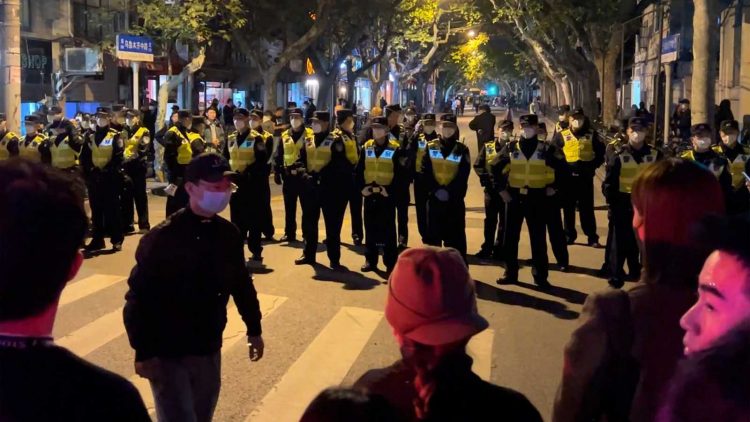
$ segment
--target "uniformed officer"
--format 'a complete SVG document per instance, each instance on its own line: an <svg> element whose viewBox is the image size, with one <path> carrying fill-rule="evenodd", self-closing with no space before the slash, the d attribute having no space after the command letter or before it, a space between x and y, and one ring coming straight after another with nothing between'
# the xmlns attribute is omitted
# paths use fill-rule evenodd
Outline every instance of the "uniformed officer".
<svg viewBox="0 0 750 422"><path fill-rule="evenodd" d="M110 127L116 130L121 132L125 129L126 117L126 113L128 110L126 106L122 104L114 104L111 109L110 122Z"/></svg>
<svg viewBox="0 0 750 422"><path fill-rule="evenodd" d="M54 120L49 129L50 137L40 144L39 149L41 157L41 161L63 171L71 173L78 173L77 165L78 157L82 147L83 140L74 133L74 129L70 120L64 120Z"/></svg>
<svg viewBox="0 0 750 422"><path fill-rule="evenodd" d="M416 126L419 120L419 116L415 108L411 107L407 107L404 114L403 129L404 134L403 135L405 140L410 141L415 136L416 130Z"/></svg>
<svg viewBox="0 0 750 422"><path fill-rule="evenodd" d="M41 162L41 157L39 147L47 138L44 134L40 132L40 118L36 115L32 115L25 116L25 126L26 134L19 144L19 155L23 158L36 162Z"/></svg>
<svg viewBox="0 0 750 422"><path fill-rule="evenodd" d="M398 248L405 249L408 244L408 208L410 201L410 187L412 180L412 175L404 173L404 177L399 178L398 184L392 187L397 211L397 220ZM409 140L406 136L407 132L401 124L402 114L402 107L398 104L392 104L385 107L385 113L388 124L389 133L389 137L398 143L403 151L410 151L408 144ZM400 165L405 168L410 168L409 154L402 154Z"/></svg>
<svg viewBox="0 0 750 422"><path fill-rule="evenodd" d="M271 199L270 184L266 183L261 186L260 197L260 203L264 205L260 214L260 218L262 222L261 231L266 240L274 241L275 229L273 222L273 216L271 206ZM262 125L264 116L263 110L254 109L250 111L250 118L249 122L251 130L256 132L261 136L266 147L266 159L269 171L273 160L272 153L274 145L273 134L265 130Z"/></svg>
<svg viewBox="0 0 750 422"><path fill-rule="evenodd" d="M277 151L275 162L275 184L282 184L282 190L285 212L285 220L284 235L281 239L282 242L296 242L297 222L296 224L297 204L300 197L303 184L302 179L304 172L299 159L300 152L308 142L314 142L315 135L311 128L305 128L303 111L299 108L288 109L288 114L290 118L291 127L281 132L281 147Z"/></svg>
<svg viewBox="0 0 750 422"><path fill-rule="evenodd" d="M732 196L733 191L732 184L732 177L730 173L730 164L726 157L722 156L711 148L713 131L708 123L701 123L692 126L690 130L692 147L681 155L681 158L698 162L713 172L720 184L724 193L726 205L729 205L729 200Z"/></svg>
<svg viewBox="0 0 750 422"><path fill-rule="evenodd" d="M187 205L189 198L184 187L184 173L187 166L194 156L191 145L192 141L189 136L190 129L192 125L192 114L186 110L180 110L177 115L178 120L173 126L168 129L163 138L164 152L164 162L166 170L166 178L169 184L166 190L167 194L166 214L168 216Z"/></svg>
<svg viewBox="0 0 750 422"><path fill-rule="evenodd" d="M562 193L564 216L564 224L568 243L573 244L578 236L575 226L576 207L580 213L581 226L588 239L588 245L597 248L601 247L596 229L596 221L594 211L594 201L593 180L596 169L603 164L606 147L600 140L597 132L592 130L588 119L581 108L576 108L570 115L570 127L556 134L553 140L554 145L563 151L568 167L562 186Z"/></svg>
<svg viewBox="0 0 750 422"><path fill-rule="evenodd" d="M602 189L610 209L613 231L608 235L613 238L609 250L609 283L612 287L619 288L623 286L625 278L623 267L626 261L629 269L629 279L634 280L640 279L641 267L638 247L632 226L633 216L633 208L631 200L631 192L633 183L639 174L649 165L663 158L661 152L646 143L647 129L647 122L641 118L631 118L628 123L627 135L628 139L627 143L615 143L608 148L606 162L606 175L603 183Z"/></svg>
<svg viewBox="0 0 750 422"><path fill-rule="evenodd" d="M507 206L504 248L504 256L506 267L504 276L497 280L497 284L510 284L518 282L518 247L522 225L525 219L528 227L532 253L534 283L543 288L549 288L547 246L545 230L547 213L550 197L554 195L556 184L554 174L562 169L563 155L552 145L541 141L537 138L538 116L531 114L520 116L520 122L523 132L518 141L509 142L499 154L491 168L496 181L496 189Z"/></svg>
<svg viewBox="0 0 750 422"><path fill-rule="evenodd" d="M305 172L301 198L303 210L302 223L305 243L303 255L294 262L298 265L315 264L318 239L318 225L322 208L326 231L326 245L331 268L335 270L341 269L340 260L340 234L349 194L354 182L354 167L347 155L347 150L356 149L356 145L346 144L344 138L334 136L330 131L330 113L316 110L311 121L315 140L307 140L300 152L299 161L303 166Z"/></svg>
<svg viewBox="0 0 750 422"><path fill-rule="evenodd" d="M570 125L569 119L570 119L570 105L564 105L557 108L557 112L558 116L558 120L555 125L555 128L553 134L553 138L559 133L566 129L569 129Z"/></svg>
<svg viewBox="0 0 750 422"><path fill-rule="evenodd" d="M748 181L742 173L750 175L750 146L741 145L738 141L739 129L737 120L725 120L720 125L720 133L721 143L713 147L714 151L722 155L730 163L729 170L732 180L732 190L729 198L727 202L727 214L738 214L746 212L750 209L750 193L746 185Z"/></svg>
<svg viewBox="0 0 750 422"><path fill-rule="evenodd" d="M110 128L110 109L105 107L98 107L96 115L96 130L89 133L85 139L81 149L80 161L87 187L92 216L92 238L90 242L84 249L89 252L100 250L105 247L104 239L106 234L109 234L114 250L118 251L122 249L123 235L123 227L121 217L120 198L122 178L123 143L120 132Z"/></svg>
<svg viewBox="0 0 750 422"><path fill-rule="evenodd" d="M363 201L361 191L355 184L350 193L348 202L351 219L352 239L354 244L360 246L364 237L363 226ZM359 145L353 132L355 123L354 118L354 112L350 109L341 109L336 112L337 127L335 135L346 139L346 144L355 146L356 150L356 157L355 166L359 161L359 157L361 153L361 145ZM354 154L351 153L350 160L354 158Z"/></svg>
<svg viewBox="0 0 750 422"><path fill-rule="evenodd" d="M438 129L439 137L428 144L428 153L424 156L422 165L424 180L424 184L428 197L427 207L428 211L428 232L427 245L452 247L458 250L466 261L465 204L464 200L468 186L468 179L471 169L470 157L468 148L458 141L460 135L456 120L456 116L452 114L441 115Z"/></svg>
<svg viewBox="0 0 750 422"><path fill-rule="evenodd" d="M569 268L569 254L566 236L563 226L562 214L562 202L561 193L557 188L554 194L549 199L548 213L546 218L547 230L552 250L558 266L558 270L562 272L567 272ZM548 132L545 122L539 122L537 131L538 133L537 138L541 141L551 144L552 138L548 138Z"/></svg>
<svg viewBox="0 0 750 422"><path fill-rule="evenodd" d="M0 113L0 162L19 155L19 145L20 141L18 135L12 132L7 130L7 121L4 113Z"/></svg>
<svg viewBox="0 0 750 422"><path fill-rule="evenodd" d="M603 278L609 278L611 274L611 270L612 264L610 260L614 246L615 236L614 219L611 207L608 207L607 212L608 225L607 230L607 235L604 254L604 261L601 267L597 272L597 276ZM617 122L617 131L614 135L612 141L607 144L605 152L605 162L607 157L613 156L622 146L628 144L629 138L627 133L629 122L627 118ZM606 197L606 194L602 194Z"/></svg>
<svg viewBox="0 0 750 422"><path fill-rule="evenodd" d="M371 124L374 139L368 140L363 147L363 152L357 167L357 185L364 200L366 240L365 264L361 268L362 273L376 270L378 261L378 246L382 244L384 251L384 263L388 273L392 270L398 255L396 242L396 218L395 203L391 194L393 186L399 176L400 168L398 161L398 155L402 153L398 143L388 137L387 119L383 117L375 117Z"/></svg>
<svg viewBox="0 0 750 422"><path fill-rule="evenodd" d="M485 218L484 223L484 242L476 256L481 259L488 259L493 257L498 260L502 256L503 228L505 221L505 207L504 203L495 189L491 171L491 166L501 150L510 141L514 127L513 122L509 120L503 120L498 125L497 138L483 145L474 163L474 170L480 180L480 184L484 189Z"/></svg>
<svg viewBox="0 0 750 422"><path fill-rule="evenodd" d="M425 113L421 118L416 128L414 137L410 143L410 146L413 152L411 154L414 158L414 198L416 213L418 230L424 245L428 237L427 224L427 205L428 193L424 186L424 177L422 173L422 165L423 159L428 150L428 144L438 138L436 131L436 116L432 113Z"/></svg>
<svg viewBox="0 0 750 422"><path fill-rule="evenodd" d="M64 113L61 107L56 105L49 108L46 118L48 123L47 127L45 128L44 135L47 137L52 137L57 135L52 132L52 128L57 128L61 126L60 123L63 122L70 122L66 117L65 119ZM69 127L66 124L65 127Z"/></svg>
<svg viewBox="0 0 750 422"><path fill-rule="evenodd" d="M270 201L270 197L266 198L264 193L268 188L270 169L268 162L268 150L263 136L258 132L251 129L250 124L251 112L244 108L236 108L234 112L234 126L236 130L228 135L225 156L228 160L232 170L239 174L235 179L237 190L230 200L230 219L239 229L242 235L246 240L251 256L250 261L256 264L262 264L262 248L261 243L263 224L262 215L266 205L264 201Z"/></svg>
<svg viewBox="0 0 750 422"><path fill-rule="evenodd" d="M194 158L205 152L212 152L213 145L204 138L205 134L206 122L202 115L193 115L192 119L192 123L188 132L188 138L191 143L192 157Z"/></svg>
<svg viewBox="0 0 750 422"><path fill-rule="evenodd" d="M139 230L144 231L150 230L148 207L148 199L146 189L147 155L151 140L151 135L148 129L141 125L140 119L141 115L138 110L128 110L125 115L126 123L122 135L124 143L123 160L123 169L126 176L122 197L123 222L126 233L132 233L134 229L134 203L138 216L138 222Z"/></svg>

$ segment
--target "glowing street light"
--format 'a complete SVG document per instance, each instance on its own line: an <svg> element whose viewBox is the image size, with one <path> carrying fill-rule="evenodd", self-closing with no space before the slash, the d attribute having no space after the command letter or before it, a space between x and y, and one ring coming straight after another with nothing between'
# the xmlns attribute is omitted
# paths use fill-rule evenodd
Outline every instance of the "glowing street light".
<svg viewBox="0 0 750 422"><path fill-rule="evenodd" d="M476 31L472 29L467 32L468 37L472 38L476 36Z"/></svg>

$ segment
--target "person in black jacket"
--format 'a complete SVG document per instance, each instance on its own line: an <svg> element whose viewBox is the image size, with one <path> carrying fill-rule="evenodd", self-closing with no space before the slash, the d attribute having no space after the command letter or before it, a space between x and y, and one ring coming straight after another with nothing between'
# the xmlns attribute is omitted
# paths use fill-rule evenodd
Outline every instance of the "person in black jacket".
<svg viewBox="0 0 750 422"><path fill-rule="evenodd" d="M494 140L494 130L496 122L495 116L491 113L491 109L489 105L483 104L479 108L480 113L470 121L469 126L470 129L476 131L477 135L477 151L481 151L485 144Z"/></svg>
<svg viewBox="0 0 750 422"><path fill-rule="evenodd" d="M228 205L232 192L229 164L219 155L208 153L195 157L185 171L186 189L189 196L189 205L173 214L143 237L136 252L136 263L128 281L129 289L125 297L124 321L130 343L135 351L135 369L137 374L149 380L153 391L158 421L210 421L218 399L221 381L220 370L222 336L227 320L226 309L230 294L247 328L250 361L262 359L264 349L259 302L251 277L245 265L242 236L233 224L217 215Z"/></svg>
<svg viewBox="0 0 750 422"><path fill-rule="evenodd" d="M164 161L166 172L166 178L170 185L166 189L168 196L166 206L166 215L168 216L185 206L188 201L188 197L184 187L184 173L185 169L193 157L192 144L189 134L192 124L193 118L191 113L187 110L180 110L177 114L178 119L175 124L168 129L164 135L163 139L164 151Z"/></svg>

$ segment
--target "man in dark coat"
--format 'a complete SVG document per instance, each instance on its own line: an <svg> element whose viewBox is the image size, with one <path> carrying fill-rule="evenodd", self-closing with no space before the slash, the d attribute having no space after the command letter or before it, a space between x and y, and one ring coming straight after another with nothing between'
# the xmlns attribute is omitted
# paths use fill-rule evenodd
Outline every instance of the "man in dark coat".
<svg viewBox="0 0 750 422"><path fill-rule="evenodd" d="M470 129L476 131L477 135L477 151L480 151L485 144L492 141L494 138L494 130L496 122L496 118L491 112L489 105L484 104L479 107L480 114L470 121L469 126Z"/></svg>

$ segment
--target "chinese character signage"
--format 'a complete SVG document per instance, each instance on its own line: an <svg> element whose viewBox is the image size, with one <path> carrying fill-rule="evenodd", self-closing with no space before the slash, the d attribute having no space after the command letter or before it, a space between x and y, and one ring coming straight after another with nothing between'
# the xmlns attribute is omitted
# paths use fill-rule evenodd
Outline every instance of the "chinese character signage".
<svg viewBox="0 0 750 422"><path fill-rule="evenodd" d="M676 61L678 57L680 33L668 36L662 39L662 62L667 63Z"/></svg>
<svg viewBox="0 0 750 422"><path fill-rule="evenodd" d="M118 34L116 42L116 55L118 59L137 61L153 62L153 41L148 37L125 34Z"/></svg>

